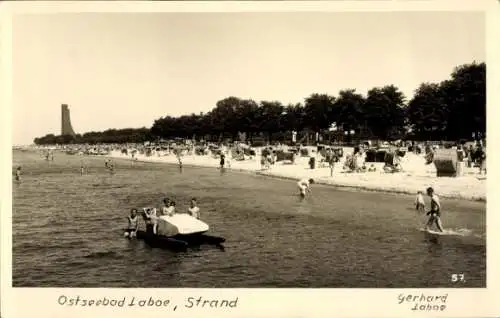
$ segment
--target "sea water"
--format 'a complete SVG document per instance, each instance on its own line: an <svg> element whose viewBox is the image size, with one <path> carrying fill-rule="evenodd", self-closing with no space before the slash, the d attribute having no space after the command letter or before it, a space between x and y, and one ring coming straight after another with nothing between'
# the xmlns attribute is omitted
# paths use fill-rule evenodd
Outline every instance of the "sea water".
<svg viewBox="0 0 500 318"><path fill-rule="evenodd" d="M441 236L431 235L418 230L426 223L426 215L418 214L412 207L414 196L342 190L313 184L313 195L302 201L298 198L295 182L209 168L179 167L172 165L116 160L114 175L104 168L104 157L88 157L56 154L54 162L44 161L37 153L15 151L13 167L23 166L22 183L13 183L13 286L49 287L347 287L486 287L485 203L441 198L443 226L448 229L467 229L471 235ZM208 246L180 253L150 248L141 241L124 239L122 235L130 209L151 206L161 207L165 196L177 201L177 212L186 212L191 198L196 197L200 207L201 219L211 226L209 233L227 238L224 251ZM84 163L87 173L80 177L80 167ZM452 280L462 274L465 280Z"/></svg>

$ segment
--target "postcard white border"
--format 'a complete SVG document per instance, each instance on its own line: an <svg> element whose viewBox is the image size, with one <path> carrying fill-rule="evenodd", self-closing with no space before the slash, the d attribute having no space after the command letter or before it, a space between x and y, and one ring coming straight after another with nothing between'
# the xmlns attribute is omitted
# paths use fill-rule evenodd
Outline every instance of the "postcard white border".
<svg viewBox="0 0 500 318"><path fill-rule="evenodd" d="M500 316L500 307L498 299L500 276L499 248L500 206L496 180L500 180L499 170L495 163L500 162L499 153L493 145L499 137L496 121L499 117L500 97L500 70L499 66L500 13L498 1L462 0L436 1L358 1L236 2L170 2L166 3L148 2L38 2L2 3L0 7L1 13L1 36L0 40L2 69L1 90L2 103L0 120L1 128L1 211L1 316L6 318L29 317L90 317L96 315L105 315L118 317L144 315L151 317L221 317L225 316L238 317L395 317L417 316L452 317L487 317ZM103 12L290 12L307 11L469 11L476 10L487 12L487 78L488 146L487 259L487 288L480 289L301 289L137 289L11 288L12 275L11 196L12 143L11 48L11 15L24 13ZM152 308L115 308L105 307L83 308L58 306L57 301L60 295L88 297L154 297L167 299L180 305L187 296L203 296L209 298L239 298L237 308L222 310L173 310ZM435 295L448 294L447 309L442 312L412 312L408 305L398 305L397 297L401 293Z"/></svg>

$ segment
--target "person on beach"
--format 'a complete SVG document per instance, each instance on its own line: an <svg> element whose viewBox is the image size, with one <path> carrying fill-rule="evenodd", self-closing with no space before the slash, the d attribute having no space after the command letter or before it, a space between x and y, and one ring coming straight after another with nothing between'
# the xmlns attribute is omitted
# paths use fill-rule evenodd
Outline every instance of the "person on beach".
<svg viewBox="0 0 500 318"><path fill-rule="evenodd" d="M196 198L192 198L191 201L190 206L188 209L189 214L193 217L197 219L200 219L199 210L200 210L198 206L197 207L197 202Z"/></svg>
<svg viewBox="0 0 500 318"><path fill-rule="evenodd" d="M84 168L83 163L80 168L80 175L83 176L84 174Z"/></svg>
<svg viewBox="0 0 500 318"><path fill-rule="evenodd" d="M128 224L128 228L125 231L124 236L127 237L131 238L136 237L136 235L138 228L138 222L137 209L133 208L132 210L131 208L130 216L127 217Z"/></svg>
<svg viewBox="0 0 500 318"><path fill-rule="evenodd" d="M303 199L306 195L306 192L311 193L311 187L310 187L314 182L315 181L311 178L309 179L302 179L299 181L297 183L300 193L300 195Z"/></svg>
<svg viewBox="0 0 500 318"><path fill-rule="evenodd" d="M435 194L434 189L431 187L427 188L427 195L431 198L431 208L429 212L426 214L430 216L426 225L426 230L429 230L433 223L435 223L437 227L440 232L443 232L443 228L442 223L440 218L441 212L441 206L439 201L439 197Z"/></svg>
<svg viewBox="0 0 500 318"><path fill-rule="evenodd" d="M424 200L422 191L418 191L417 194L415 201L415 206L416 210L420 212L421 211L425 211L425 202Z"/></svg>
<svg viewBox="0 0 500 318"><path fill-rule="evenodd" d="M21 181L21 168L20 166L16 169L15 176L15 180L19 182Z"/></svg>

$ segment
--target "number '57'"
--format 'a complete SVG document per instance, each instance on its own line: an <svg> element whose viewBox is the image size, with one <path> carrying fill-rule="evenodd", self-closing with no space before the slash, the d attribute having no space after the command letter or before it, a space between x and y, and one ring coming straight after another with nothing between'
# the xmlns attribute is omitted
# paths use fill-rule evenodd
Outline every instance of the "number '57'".
<svg viewBox="0 0 500 318"><path fill-rule="evenodd" d="M451 281L454 282L464 282L465 280L465 275L461 273L462 274L452 274L451 277Z"/></svg>

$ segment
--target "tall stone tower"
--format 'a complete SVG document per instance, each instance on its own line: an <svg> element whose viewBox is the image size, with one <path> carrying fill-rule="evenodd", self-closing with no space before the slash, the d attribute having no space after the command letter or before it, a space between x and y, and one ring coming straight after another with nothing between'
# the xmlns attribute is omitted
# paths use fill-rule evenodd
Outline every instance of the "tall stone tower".
<svg viewBox="0 0 500 318"><path fill-rule="evenodd" d="M70 135L74 136L75 134L71 124L70 116L70 112L69 108L67 104L62 104L61 107L61 135Z"/></svg>

